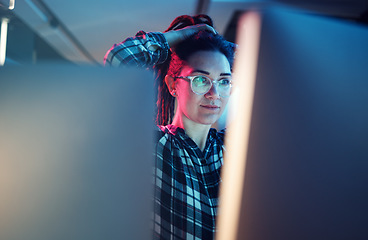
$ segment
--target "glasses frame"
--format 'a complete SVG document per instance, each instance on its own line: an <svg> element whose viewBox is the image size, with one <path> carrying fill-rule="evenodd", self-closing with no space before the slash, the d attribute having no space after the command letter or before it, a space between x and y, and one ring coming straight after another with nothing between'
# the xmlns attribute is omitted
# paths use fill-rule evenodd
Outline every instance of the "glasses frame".
<svg viewBox="0 0 368 240"><path fill-rule="evenodd" d="M216 80L214 80L207 76L201 75L196 75L194 76L181 76L175 77L175 79L177 78L187 80L191 81L190 82L190 84L192 92L198 95L203 95L209 92L214 84L214 83L217 84L217 88L218 86L218 82L225 78L214 79ZM193 81L193 79L197 77L202 77L206 78L210 80L211 85L207 91L203 93L199 93L193 90L193 85L192 87ZM231 79L227 79L231 82L230 83L229 95L224 95L226 96L221 95L219 91L219 94L220 96L226 98L230 97L231 93L232 85L232 81Z"/></svg>

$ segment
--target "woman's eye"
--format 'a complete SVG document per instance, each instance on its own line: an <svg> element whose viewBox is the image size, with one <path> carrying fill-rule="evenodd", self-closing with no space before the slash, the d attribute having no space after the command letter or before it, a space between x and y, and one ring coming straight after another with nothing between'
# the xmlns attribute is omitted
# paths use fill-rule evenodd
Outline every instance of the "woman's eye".
<svg viewBox="0 0 368 240"><path fill-rule="evenodd" d="M195 84L199 85L203 85L207 84L208 80L204 77L199 76L197 77L196 77L192 80L196 83Z"/></svg>
<svg viewBox="0 0 368 240"><path fill-rule="evenodd" d="M221 79L220 81L219 79L219 84L225 86L226 86L230 85L231 81L228 79Z"/></svg>

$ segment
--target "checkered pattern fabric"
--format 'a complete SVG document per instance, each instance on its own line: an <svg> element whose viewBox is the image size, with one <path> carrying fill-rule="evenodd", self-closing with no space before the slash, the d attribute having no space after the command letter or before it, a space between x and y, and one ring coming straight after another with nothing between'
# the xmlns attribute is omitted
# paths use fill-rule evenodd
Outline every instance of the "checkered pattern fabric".
<svg viewBox="0 0 368 240"><path fill-rule="evenodd" d="M219 185L221 181L220 174L220 169L223 163L223 149L224 131L218 132L214 129L210 129L204 151L201 151L191 138L186 135L184 130L172 125L160 127L161 132L159 133L156 148L155 187L154 220L154 239L213 239L215 231L215 224L218 202L218 195Z"/></svg>
<svg viewBox="0 0 368 240"><path fill-rule="evenodd" d="M157 64L161 64L167 59L169 50L169 46L163 34L158 32L153 32L147 33L143 31L139 31L135 37L128 38L124 41L118 44L114 44L110 50L106 54L104 58L104 64L112 66L130 65L149 68Z"/></svg>

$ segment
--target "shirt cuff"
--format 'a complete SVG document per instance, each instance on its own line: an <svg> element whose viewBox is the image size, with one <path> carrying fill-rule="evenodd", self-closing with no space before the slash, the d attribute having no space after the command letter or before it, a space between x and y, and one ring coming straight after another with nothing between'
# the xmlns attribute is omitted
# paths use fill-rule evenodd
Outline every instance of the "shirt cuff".
<svg viewBox="0 0 368 240"><path fill-rule="evenodd" d="M150 33L146 33L148 37L154 39L154 41L149 41L148 45L145 47L149 48L149 47L157 44L158 46L157 50L155 51L159 51L158 54L159 58L157 62L159 64L165 62L168 57L170 48L168 43L163 33L159 32L148 32Z"/></svg>

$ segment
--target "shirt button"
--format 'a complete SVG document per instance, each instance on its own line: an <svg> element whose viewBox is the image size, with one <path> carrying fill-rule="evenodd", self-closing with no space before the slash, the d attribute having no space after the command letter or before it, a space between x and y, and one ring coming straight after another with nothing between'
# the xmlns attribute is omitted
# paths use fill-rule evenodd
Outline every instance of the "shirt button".
<svg viewBox="0 0 368 240"><path fill-rule="evenodd" d="M206 160L202 159L201 161L200 159L201 164L206 164Z"/></svg>

